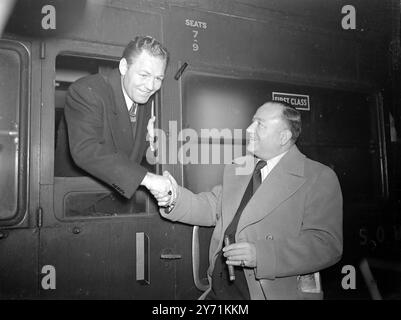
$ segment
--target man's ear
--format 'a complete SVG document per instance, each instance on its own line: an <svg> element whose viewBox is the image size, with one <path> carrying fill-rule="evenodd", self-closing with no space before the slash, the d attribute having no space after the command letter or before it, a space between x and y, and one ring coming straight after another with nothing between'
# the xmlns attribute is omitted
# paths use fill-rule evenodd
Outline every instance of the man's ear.
<svg viewBox="0 0 401 320"><path fill-rule="evenodd" d="M124 58L122 58L119 63L119 68L120 74L124 76L128 69L128 63L126 59Z"/></svg>
<svg viewBox="0 0 401 320"><path fill-rule="evenodd" d="M280 141L282 146L288 143L288 141L292 138L292 134L290 130L288 129L286 129L282 131L280 135Z"/></svg>

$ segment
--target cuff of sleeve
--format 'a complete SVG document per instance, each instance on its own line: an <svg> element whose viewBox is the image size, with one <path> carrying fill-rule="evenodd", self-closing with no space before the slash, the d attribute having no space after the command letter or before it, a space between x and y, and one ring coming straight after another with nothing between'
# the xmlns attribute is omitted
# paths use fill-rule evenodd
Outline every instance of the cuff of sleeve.
<svg viewBox="0 0 401 320"><path fill-rule="evenodd" d="M273 240L259 240L255 242L256 250L257 264L255 269L256 273L255 275L257 279L269 279L274 280L276 272L276 257Z"/></svg>
<svg viewBox="0 0 401 320"><path fill-rule="evenodd" d="M138 165L136 170L135 170L132 178L129 185L128 184L126 188L126 192L124 195L127 199L131 198L138 188L146 175L148 171L147 169Z"/></svg>
<svg viewBox="0 0 401 320"><path fill-rule="evenodd" d="M162 217L164 217L174 221L176 221L179 217L175 218L175 213L178 212L182 212L183 210L183 206L184 206L181 200L182 190L183 189L179 186L178 185L177 191L177 195L175 200L171 205L166 208L160 208L159 211Z"/></svg>
<svg viewBox="0 0 401 320"><path fill-rule="evenodd" d="M173 201L172 203L165 208L164 209L164 213L166 214L170 214L170 212L174 209L176 202L177 201Z"/></svg>

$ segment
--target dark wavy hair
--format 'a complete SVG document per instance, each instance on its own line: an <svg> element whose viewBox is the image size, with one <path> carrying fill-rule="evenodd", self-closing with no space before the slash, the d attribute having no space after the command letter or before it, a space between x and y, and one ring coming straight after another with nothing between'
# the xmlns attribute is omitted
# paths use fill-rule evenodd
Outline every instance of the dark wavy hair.
<svg viewBox="0 0 401 320"><path fill-rule="evenodd" d="M150 36L137 36L132 40L130 41L126 47L123 52L122 58L125 58L129 64L132 63L135 58L144 51L146 51L153 56L158 57L166 61L167 66L169 58L169 53L167 49L157 40Z"/></svg>

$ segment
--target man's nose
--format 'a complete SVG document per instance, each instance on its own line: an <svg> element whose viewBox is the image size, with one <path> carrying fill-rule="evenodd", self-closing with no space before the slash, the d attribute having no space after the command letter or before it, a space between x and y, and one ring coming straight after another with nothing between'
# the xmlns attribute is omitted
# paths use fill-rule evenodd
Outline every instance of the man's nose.
<svg viewBox="0 0 401 320"><path fill-rule="evenodd" d="M145 85L146 89L149 91L153 91L155 87L155 82L153 78L151 77L150 77L146 80Z"/></svg>
<svg viewBox="0 0 401 320"><path fill-rule="evenodd" d="M255 125L256 121L253 122L248 126L246 130L248 133L252 133L254 131L255 127Z"/></svg>

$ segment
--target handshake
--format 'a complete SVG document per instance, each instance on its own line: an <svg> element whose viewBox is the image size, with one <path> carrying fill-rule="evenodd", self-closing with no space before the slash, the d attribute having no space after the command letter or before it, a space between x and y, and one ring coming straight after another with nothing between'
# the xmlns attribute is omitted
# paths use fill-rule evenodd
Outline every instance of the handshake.
<svg viewBox="0 0 401 320"><path fill-rule="evenodd" d="M178 189L178 185L175 179L171 175L168 171L164 171L163 176L154 174L149 172L146 175L141 184L143 185L151 192L158 202L159 207L173 207L177 198L178 194L177 195Z"/></svg>

